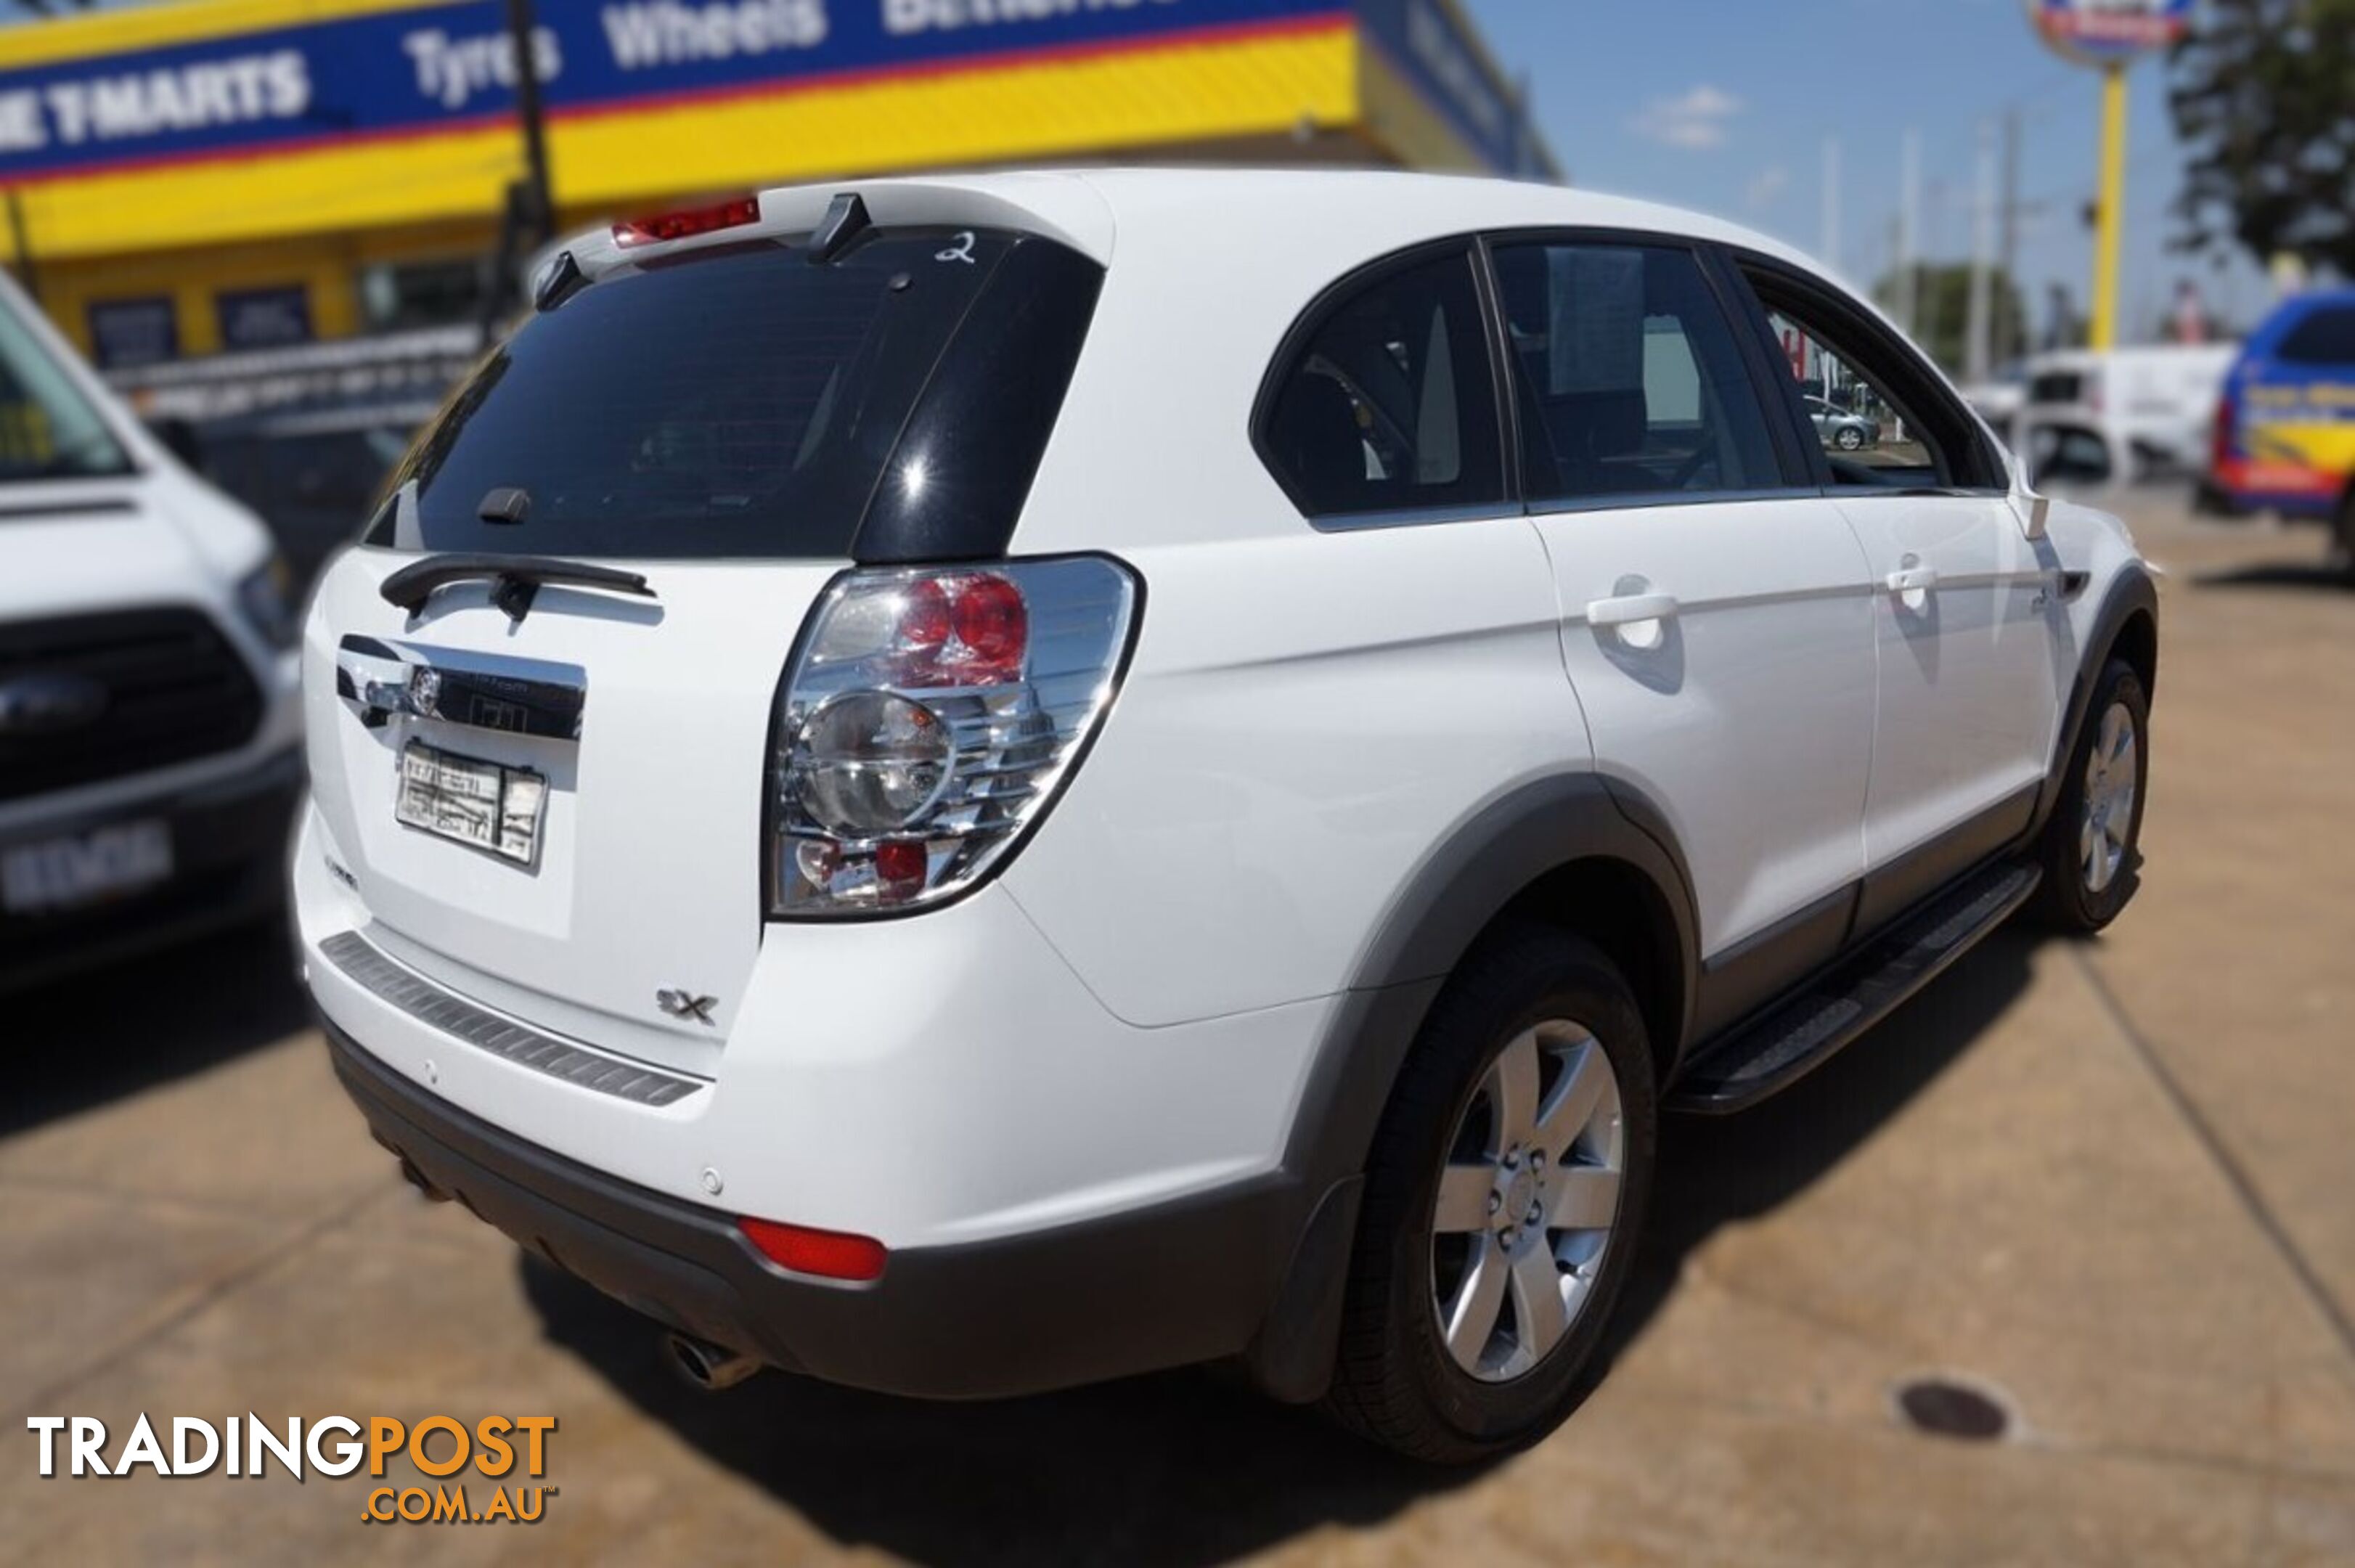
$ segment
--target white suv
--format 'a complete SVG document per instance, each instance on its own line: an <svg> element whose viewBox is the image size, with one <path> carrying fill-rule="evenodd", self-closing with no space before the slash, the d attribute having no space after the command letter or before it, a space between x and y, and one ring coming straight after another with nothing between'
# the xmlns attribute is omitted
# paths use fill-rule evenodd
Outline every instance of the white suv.
<svg viewBox="0 0 2355 1568"><path fill-rule="evenodd" d="M293 869L308 970L344 1081L412 1179L674 1328L681 1363L711 1384L766 1364L915 1395L994 1396L1221 1357L1404 1451L1456 1460L1529 1439L1574 1403L1636 1248L1663 1108L1736 1109L1810 1071L2035 894L2065 924L2101 926L2132 891L2157 623L2151 580L2115 520L2034 497L1944 379L1873 312L1767 240L1672 210L1528 185L1386 174L1134 173L991 176L790 189L581 239L541 270L535 316L480 369L399 471L365 541L329 571L304 634L313 781ZM1851 458L1817 442L1791 367L1831 355L1902 416L1905 437Z"/></svg>

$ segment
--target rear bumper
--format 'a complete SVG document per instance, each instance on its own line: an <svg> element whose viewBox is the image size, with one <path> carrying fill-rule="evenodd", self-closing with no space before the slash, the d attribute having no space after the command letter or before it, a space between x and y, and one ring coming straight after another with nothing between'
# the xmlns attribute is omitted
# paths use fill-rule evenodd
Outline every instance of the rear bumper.
<svg viewBox="0 0 2355 1568"><path fill-rule="evenodd" d="M1011 1396L1222 1357L1242 1350L1266 1312L1298 1233L1301 1204L1295 1184L1277 1174L1087 1222L965 1244L894 1251L879 1280L851 1285L792 1274L767 1262L738 1232L733 1216L625 1182L522 1139L460 1109L379 1062L330 1020L323 1020L335 1069L377 1136L432 1185L542 1257L654 1318L787 1370L881 1392L944 1399Z"/></svg>
<svg viewBox="0 0 2355 1568"><path fill-rule="evenodd" d="M287 837L304 775L300 752L290 749L272 755L249 773L156 795L139 797L16 832L0 846L78 836L132 819L161 819L168 824L175 855L171 878L151 890L102 905L13 916L0 913L0 992L45 983L209 931L259 918L283 905Z"/></svg>
<svg viewBox="0 0 2355 1568"><path fill-rule="evenodd" d="M2272 513L2291 520L2328 520L2336 514L2347 483L2347 477L2275 463L2261 464L2235 460L2204 473L2194 492L2194 511L2204 516L2237 518Z"/></svg>

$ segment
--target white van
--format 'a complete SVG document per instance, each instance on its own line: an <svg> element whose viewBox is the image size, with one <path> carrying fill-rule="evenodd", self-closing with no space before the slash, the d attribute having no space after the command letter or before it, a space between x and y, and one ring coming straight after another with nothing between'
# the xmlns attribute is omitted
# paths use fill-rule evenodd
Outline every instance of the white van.
<svg viewBox="0 0 2355 1568"><path fill-rule="evenodd" d="M2027 363L2028 389L2012 433L2012 444L2039 483L2096 485L2197 472L2205 460L2210 431L2225 374L2237 356L2237 344L2155 345L2102 351L2063 350L2036 356Z"/></svg>
<svg viewBox="0 0 2355 1568"><path fill-rule="evenodd" d="M270 536L253 517L197 480L109 392L17 289L0 277L0 991L44 979L194 932L257 918L280 907L286 829L301 780L293 609Z"/></svg>

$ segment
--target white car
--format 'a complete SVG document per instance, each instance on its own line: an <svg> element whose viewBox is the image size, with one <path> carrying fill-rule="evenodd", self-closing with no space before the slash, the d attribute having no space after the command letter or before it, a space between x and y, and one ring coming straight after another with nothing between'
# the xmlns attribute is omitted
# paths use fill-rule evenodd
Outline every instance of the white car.
<svg viewBox="0 0 2355 1568"><path fill-rule="evenodd" d="M110 393L12 283L0 279L0 990L47 981L197 931L263 918L283 904L287 833L300 786L294 609L267 532L256 519L196 479Z"/></svg>
<svg viewBox="0 0 2355 1568"><path fill-rule="evenodd" d="M1771 240L1675 210L1523 184L1363 173L1059 173L798 187L580 238L539 272L537 312L422 437L363 541L328 571L304 631L313 788L293 866L302 944L340 1074L410 1178L672 1327L680 1363L714 1385L765 1364L911 1395L1001 1395L1220 1358L1410 1454L1461 1460L1530 1439L1575 1402L1635 1253L1664 1107L1738 1108L1815 1068L2036 893L2078 930L2108 922L2133 891L2157 622L2151 580L2116 521L2033 496L1936 371L1873 312ZM1817 442L1766 310L1829 343L1904 418L1926 461L1844 469Z"/></svg>

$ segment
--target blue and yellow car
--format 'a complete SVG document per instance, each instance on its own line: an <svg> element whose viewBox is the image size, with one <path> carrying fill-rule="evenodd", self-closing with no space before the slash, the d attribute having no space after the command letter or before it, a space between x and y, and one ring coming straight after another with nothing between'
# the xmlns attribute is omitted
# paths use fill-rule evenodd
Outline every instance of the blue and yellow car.
<svg viewBox="0 0 2355 1568"><path fill-rule="evenodd" d="M2264 511L2332 524L2341 548L2355 552L2355 288L2307 293L2286 302L2250 336L2227 377L2215 416L2209 471L2200 491L2203 509L2235 516Z"/></svg>

